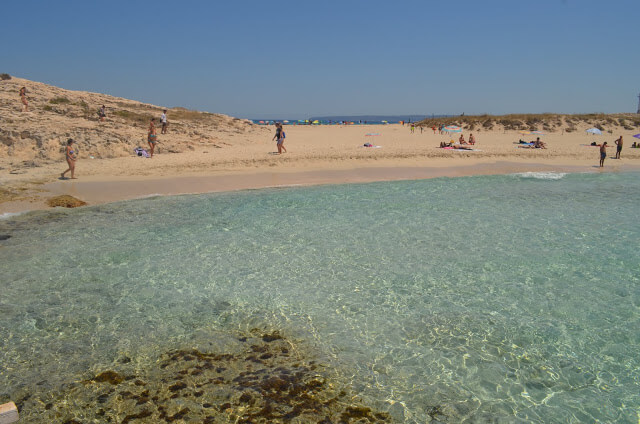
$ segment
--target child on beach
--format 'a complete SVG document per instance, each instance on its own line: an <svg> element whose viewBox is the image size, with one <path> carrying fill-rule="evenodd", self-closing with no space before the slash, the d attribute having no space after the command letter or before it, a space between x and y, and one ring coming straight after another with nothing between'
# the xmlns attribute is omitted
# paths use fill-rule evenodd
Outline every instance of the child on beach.
<svg viewBox="0 0 640 424"><path fill-rule="evenodd" d="M66 160L68 164L68 169L61 174L61 178L64 179L67 172L71 172L71 179L75 179L74 173L75 171L75 163L77 159L78 154L77 147L75 152L73 149L73 145L74 141L73 139L68 139L66 149L65 156L66 154Z"/></svg>

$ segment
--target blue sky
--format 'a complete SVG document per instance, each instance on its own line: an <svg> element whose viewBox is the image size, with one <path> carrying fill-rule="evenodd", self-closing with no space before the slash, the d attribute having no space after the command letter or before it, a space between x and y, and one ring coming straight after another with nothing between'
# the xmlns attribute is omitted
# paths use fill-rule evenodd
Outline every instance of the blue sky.
<svg viewBox="0 0 640 424"><path fill-rule="evenodd" d="M639 0L591 0L401 1L351 0L314 2L308 1L103 1L4 0L0 20L0 72L71 89L99 92L169 107L179 106L245 118L302 118L321 115L408 114L465 114L635 112L640 91Z"/></svg>

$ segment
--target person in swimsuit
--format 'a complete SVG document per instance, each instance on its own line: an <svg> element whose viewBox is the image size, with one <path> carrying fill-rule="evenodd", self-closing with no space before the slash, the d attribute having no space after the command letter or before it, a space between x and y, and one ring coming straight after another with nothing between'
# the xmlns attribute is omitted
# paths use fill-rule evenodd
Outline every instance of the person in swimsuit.
<svg viewBox="0 0 640 424"><path fill-rule="evenodd" d="M280 154L284 151L286 154L286 148L285 148L283 143L284 143L285 134L281 123L276 123L276 132L272 140L276 140L277 144L278 154Z"/></svg>
<svg viewBox="0 0 640 424"><path fill-rule="evenodd" d="M603 167L604 161L606 157L606 152L607 142L604 142L600 147L600 167Z"/></svg>
<svg viewBox="0 0 640 424"><path fill-rule="evenodd" d="M148 142L150 150L150 158L152 158L154 153L155 146L157 142L157 138L155 126L155 118L151 118L148 133Z"/></svg>
<svg viewBox="0 0 640 424"><path fill-rule="evenodd" d="M26 98L26 87L23 86L19 91L19 95L20 95L23 106L23 112L28 112L28 102Z"/></svg>
<svg viewBox="0 0 640 424"><path fill-rule="evenodd" d="M68 169L61 174L61 178L64 179L67 172L71 172L71 179L75 179L74 173L75 171L75 164L77 159L78 153L77 148L74 152L73 147L74 139L68 139L66 149L66 160L68 164Z"/></svg>
<svg viewBox="0 0 640 424"><path fill-rule="evenodd" d="M620 155L623 145L623 136L621 135L616 141L615 139L615 143L617 147L616 154L616 159L620 159Z"/></svg>
<svg viewBox="0 0 640 424"><path fill-rule="evenodd" d="M470 134L469 139L469 144L474 145L476 141L474 136L472 135L474 134Z"/></svg>
<svg viewBox="0 0 640 424"><path fill-rule="evenodd" d="M462 144L467 144L467 143L464 138L463 134L461 134L459 138L459 143Z"/></svg>

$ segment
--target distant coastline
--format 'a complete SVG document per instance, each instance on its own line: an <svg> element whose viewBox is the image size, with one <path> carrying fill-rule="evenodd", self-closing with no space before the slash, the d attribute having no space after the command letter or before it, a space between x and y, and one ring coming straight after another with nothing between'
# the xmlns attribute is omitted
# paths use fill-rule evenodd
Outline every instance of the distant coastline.
<svg viewBox="0 0 640 424"><path fill-rule="evenodd" d="M451 117L454 115L417 115L346 115L324 116L313 116L309 118L298 120L285 118L281 119L251 119L254 123L267 122L281 122L302 123L306 121L311 122L317 121L321 123L351 122L356 123L378 124L383 123L398 123L402 121L407 122L418 122L426 119Z"/></svg>

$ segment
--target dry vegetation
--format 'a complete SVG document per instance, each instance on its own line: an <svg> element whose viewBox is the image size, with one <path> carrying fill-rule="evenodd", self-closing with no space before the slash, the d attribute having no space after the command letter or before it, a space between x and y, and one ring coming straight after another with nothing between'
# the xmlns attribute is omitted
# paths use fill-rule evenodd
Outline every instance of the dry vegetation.
<svg viewBox="0 0 640 424"><path fill-rule="evenodd" d="M532 131L537 130L549 133L556 132L575 132L580 127L587 126L597 128L604 132L611 133L621 128L625 130L640 130L640 115L634 114L583 114L567 115L547 113L543 114L514 114L498 116L490 115L462 116L426 119L418 123L429 127L442 124L447 125L457 125L468 131L496 130L501 131L519 130Z"/></svg>
<svg viewBox="0 0 640 424"><path fill-rule="evenodd" d="M60 161L64 156L64 143L71 137L79 143L81 157L107 158L133 155L133 149L138 146L147 147L146 136L150 118L156 118L157 127L162 110L167 109L169 124L169 134L161 135L158 127L159 149L164 153L176 153L192 150L199 145L216 145L222 148L235 136L240 136L246 133L256 131L256 127L247 120L242 120L223 115L177 108L166 108L102 94L68 90L3 74L0 85L0 157L11 158L16 163L27 161L35 166L52 161ZM30 112L23 114L18 92L21 86L26 86ZM104 122L99 121L98 110L103 104L106 109L107 117Z"/></svg>

